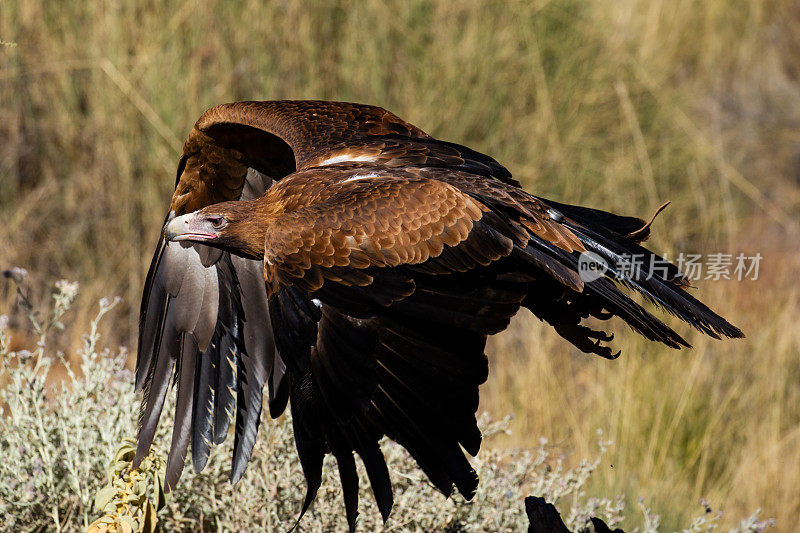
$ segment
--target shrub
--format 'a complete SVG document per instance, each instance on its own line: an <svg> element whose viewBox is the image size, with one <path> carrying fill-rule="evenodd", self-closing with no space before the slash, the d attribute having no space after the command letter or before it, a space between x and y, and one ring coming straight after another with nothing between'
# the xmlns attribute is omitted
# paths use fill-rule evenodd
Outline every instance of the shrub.
<svg viewBox="0 0 800 533"><path fill-rule="evenodd" d="M97 498L108 513L108 502L121 496L129 530L145 527L149 500L128 496L132 487L118 481L124 469L118 466L130 457L138 401L132 387L133 377L125 365L127 350L99 349L98 321L117 304L103 299L79 352L80 369L72 369L62 353L50 354L46 345L49 330L63 327L61 320L77 293L77 283L57 282L52 307L42 321L20 289L20 300L39 339L34 350L9 351L8 318L0 315L0 357L7 384L0 392L0 515L4 531L82 531L101 513L92 508L96 492L105 483ZM543 438L536 449L492 449L492 436L509 431L509 418L495 423L484 416L481 423L486 440L482 451L473 461L482 481L472 503L458 496L446 500L431 486L406 452L390 440L382 443L395 489L395 506L385 531L523 531L527 526L523 498L532 493L556 504L570 529L586 530L590 516L599 516L613 528L622 522L625 510L623 497L588 498L586 485L609 445L600 434L597 455L569 469ZM228 481L231 442L213 449L207 468L201 474L188 470L159 513L159 523L164 530L204 530L233 531L258 529L283 531L295 521L305 487L293 440L289 414L264 425L245 478L234 487ZM304 531L340 531L346 527L334 460L328 457L322 487L313 506L299 526ZM362 471L360 531L380 530L383 526ZM158 471L165 451L157 446L168 442L169 423L161 423L153 456L154 471ZM718 515L708 511L689 525L688 532L713 530ZM159 481L127 472L124 478L156 486L135 488L140 493L151 493L150 500L157 499ZM756 531L768 526L754 515L740 523L739 531ZM658 519L642 504L647 532L658 530ZM64 365L67 378L58 383L50 383L54 363Z"/></svg>

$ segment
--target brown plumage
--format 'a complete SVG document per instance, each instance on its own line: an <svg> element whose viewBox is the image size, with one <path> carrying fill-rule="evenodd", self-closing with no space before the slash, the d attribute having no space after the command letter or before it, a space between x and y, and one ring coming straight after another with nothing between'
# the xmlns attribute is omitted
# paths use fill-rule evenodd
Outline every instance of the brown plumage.
<svg viewBox="0 0 800 533"><path fill-rule="evenodd" d="M520 307L526 307L582 351L616 358L606 343L612 336L581 324L583 319L619 317L644 337L678 348L689 343L619 289L629 288L711 336L742 337L741 332L684 291L686 281L676 267L651 272L649 259L661 259L641 246L651 227L640 219L554 202L529 195L496 160L464 147L440 141L382 108L342 102L236 102L212 108L199 119L185 144L169 213L146 280L142 301L136 387L144 392L136 464L150 447L170 380L175 375L177 402L166 480L168 489L177 483L190 445L195 469L204 468L211 445L223 442L235 414L232 481L241 478L253 448L260 420L263 386L267 385L270 414L277 418L291 401L296 443L308 485L303 513L320 487L323 455L331 453L337 457L349 526L355 528L358 480L353 453L363 460L379 509L385 520L392 507L392 488L378 442L385 434L408 449L436 487L448 496L455 486L467 499L474 494L478 479L462 451L476 455L482 440L475 421L479 385L487 379L488 365L484 350L487 336L502 331ZM612 267L599 279L584 282L577 272L581 252L594 252ZM628 273L614 267L628 254L643 254L643 271Z"/></svg>

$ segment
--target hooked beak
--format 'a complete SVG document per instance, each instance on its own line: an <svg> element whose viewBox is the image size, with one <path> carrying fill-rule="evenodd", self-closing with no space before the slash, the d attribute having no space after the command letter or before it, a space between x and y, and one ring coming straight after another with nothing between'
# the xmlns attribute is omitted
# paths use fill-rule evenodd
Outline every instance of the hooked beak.
<svg viewBox="0 0 800 533"><path fill-rule="evenodd" d="M196 213L190 213L188 214L179 216L172 219L165 225L164 232L165 238L170 241L207 241L219 237L212 225L211 222Z"/></svg>

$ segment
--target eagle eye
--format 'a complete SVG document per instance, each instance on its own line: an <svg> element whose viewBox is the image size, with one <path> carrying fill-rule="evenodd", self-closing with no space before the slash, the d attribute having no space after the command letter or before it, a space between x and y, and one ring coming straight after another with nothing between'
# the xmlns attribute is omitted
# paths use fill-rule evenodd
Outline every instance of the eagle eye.
<svg viewBox="0 0 800 533"><path fill-rule="evenodd" d="M219 215L210 215L206 218L212 225L216 229L222 228L225 223L225 220L223 216Z"/></svg>

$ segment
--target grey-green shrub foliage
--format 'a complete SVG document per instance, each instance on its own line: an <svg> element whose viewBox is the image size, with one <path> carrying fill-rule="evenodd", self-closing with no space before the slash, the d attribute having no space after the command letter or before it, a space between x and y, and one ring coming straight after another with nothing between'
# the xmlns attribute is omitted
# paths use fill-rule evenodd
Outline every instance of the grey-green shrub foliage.
<svg viewBox="0 0 800 533"><path fill-rule="evenodd" d="M47 378L54 360L66 364L63 354L51 354L46 346L48 330L63 327L61 319L77 294L77 283L57 282L52 307L41 320L20 290L20 300L39 339L34 350L9 351L8 318L0 314L0 376L6 383L0 394L0 531L82 531L100 514L92 508L95 492L103 485L107 464L125 438L135 435L137 399L131 373L125 368L126 350L112 351L98 347L97 323L116 303L101 299L98 314L80 349L80 370L67 367L67 379L54 384ZM482 425L486 440L482 450L473 462L482 480L473 502L465 502L459 495L447 500L435 490L403 449L388 440L383 445L395 489L395 507L387 524L383 525L371 498L365 475L362 471L359 531L525 531L527 523L522 504L525 496L534 494L556 504L570 529L587 530L589 516L599 516L613 528L623 520L624 498L588 498L585 486L608 444L600 437L598 455L567 469L543 439L536 449L499 450L491 447L492 436L508 430L508 420L493 423L484 417ZM179 485L157 517L163 530L245 531L250 530L286 531L295 521L305 487L293 440L289 414L276 421L265 421L245 478L236 487L228 483L230 444L215 448L206 469L197 475L188 467ZM310 512L302 520L299 531L342 531L346 526L334 460L328 458L323 485ZM688 531L705 531L714 528L717 515L707 512L690 524ZM755 531L768 526L754 515L740 523L739 531ZM646 532L658 530L658 519L642 505ZM156 443L168 443L169 416L165 416ZM16 271L16 281L21 283L25 271Z"/></svg>

